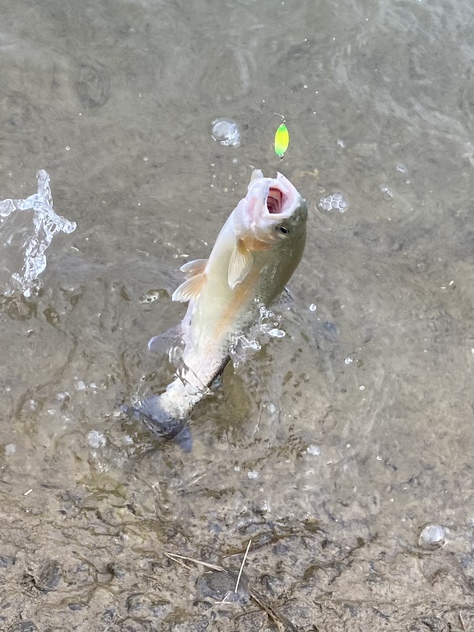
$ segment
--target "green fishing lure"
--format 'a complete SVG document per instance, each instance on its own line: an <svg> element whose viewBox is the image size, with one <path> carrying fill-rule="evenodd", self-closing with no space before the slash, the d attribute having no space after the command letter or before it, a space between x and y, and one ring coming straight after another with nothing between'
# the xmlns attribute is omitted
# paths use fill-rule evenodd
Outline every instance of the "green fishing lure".
<svg viewBox="0 0 474 632"><path fill-rule="evenodd" d="M280 125L276 131L275 135L274 148L276 155L282 158L286 152L288 148L290 139L289 134L285 121L283 121Z"/></svg>

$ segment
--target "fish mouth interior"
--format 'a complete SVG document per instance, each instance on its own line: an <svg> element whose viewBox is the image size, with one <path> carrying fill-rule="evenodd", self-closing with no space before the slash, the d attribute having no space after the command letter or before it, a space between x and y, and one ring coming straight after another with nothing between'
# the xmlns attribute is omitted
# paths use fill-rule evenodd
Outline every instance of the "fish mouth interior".
<svg viewBox="0 0 474 632"><path fill-rule="evenodd" d="M269 190L266 203L268 212L271 214L280 214L283 208L284 194L279 188L275 187L270 187Z"/></svg>

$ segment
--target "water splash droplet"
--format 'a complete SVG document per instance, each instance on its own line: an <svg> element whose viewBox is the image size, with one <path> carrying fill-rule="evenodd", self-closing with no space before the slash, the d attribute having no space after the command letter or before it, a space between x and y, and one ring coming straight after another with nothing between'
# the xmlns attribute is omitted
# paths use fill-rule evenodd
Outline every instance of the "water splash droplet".
<svg viewBox="0 0 474 632"><path fill-rule="evenodd" d="M18 291L28 297L35 282L39 275L45 270L47 262L45 253L53 238L58 232L71 233L75 230L76 224L56 214L53 208L53 201L50 186L50 176L44 169L37 172L38 192L25 199L7 199L0 202L0 220L1 268L11 275L10 278L0 279L0 291L9 296ZM33 211L32 224L28 221L19 227L8 218L16 211ZM18 256L19 250L22 254L22 273L12 272L16 264L12 263ZM19 245L18 241L19 237L23 240Z"/></svg>
<svg viewBox="0 0 474 632"><path fill-rule="evenodd" d="M381 185L380 187L381 193L382 191L383 196L387 201L392 200L393 196L393 193L389 186L385 185Z"/></svg>

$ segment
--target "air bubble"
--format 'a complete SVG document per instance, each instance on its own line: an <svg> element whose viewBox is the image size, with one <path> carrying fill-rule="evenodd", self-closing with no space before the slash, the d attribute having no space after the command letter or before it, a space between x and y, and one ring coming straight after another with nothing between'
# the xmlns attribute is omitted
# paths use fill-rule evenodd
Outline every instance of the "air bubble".
<svg viewBox="0 0 474 632"><path fill-rule="evenodd" d="M141 303L150 303L154 302L160 298L160 292L157 290L151 290L142 295L139 299Z"/></svg>
<svg viewBox="0 0 474 632"><path fill-rule="evenodd" d="M435 524L427 524L422 530L419 537L418 542L419 546L426 549L432 549L441 548L445 544L446 538L448 534L448 529L442 526Z"/></svg>
<svg viewBox="0 0 474 632"><path fill-rule="evenodd" d="M90 447L96 449L105 446L106 442L106 438L105 435L95 430L93 430L87 434L87 440Z"/></svg>
<svg viewBox="0 0 474 632"><path fill-rule="evenodd" d="M276 328L273 328L268 331L268 334L272 337L278 338L282 338L286 335L284 331L280 329Z"/></svg>
<svg viewBox="0 0 474 632"><path fill-rule="evenodd" d="M212 121L212 127L211 134L214 140L215 140L220 144L224 146L240 146L240 134L238 126L236 122L230 119L224 118L220 118Z"/></svg>
<svg viewBox="0 0 474 632"><path fill-rule="evenodd" d="M342 193L336 192L321 198L318 203L318 207L322 210L330 212L335 210L341 212L339 213L344 213L347 209L348 204L347 200Z"/></svg>

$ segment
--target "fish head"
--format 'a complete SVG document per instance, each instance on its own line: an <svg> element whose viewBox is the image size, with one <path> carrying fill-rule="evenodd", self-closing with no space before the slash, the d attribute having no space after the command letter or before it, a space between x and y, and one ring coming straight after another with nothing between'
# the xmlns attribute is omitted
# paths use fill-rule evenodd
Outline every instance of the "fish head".
<svg viewBox="0 0 474 632"><path fill-rule="evenodd" d="M284 175L277 173L277 178L266 178L260 170L255 170L249 183L246 197L240 201L234 212L234 228L237 239L244 243L249 250L266 250L289 240L293 241L305 235L307 214L307 204L296 189Z"/></svg>

